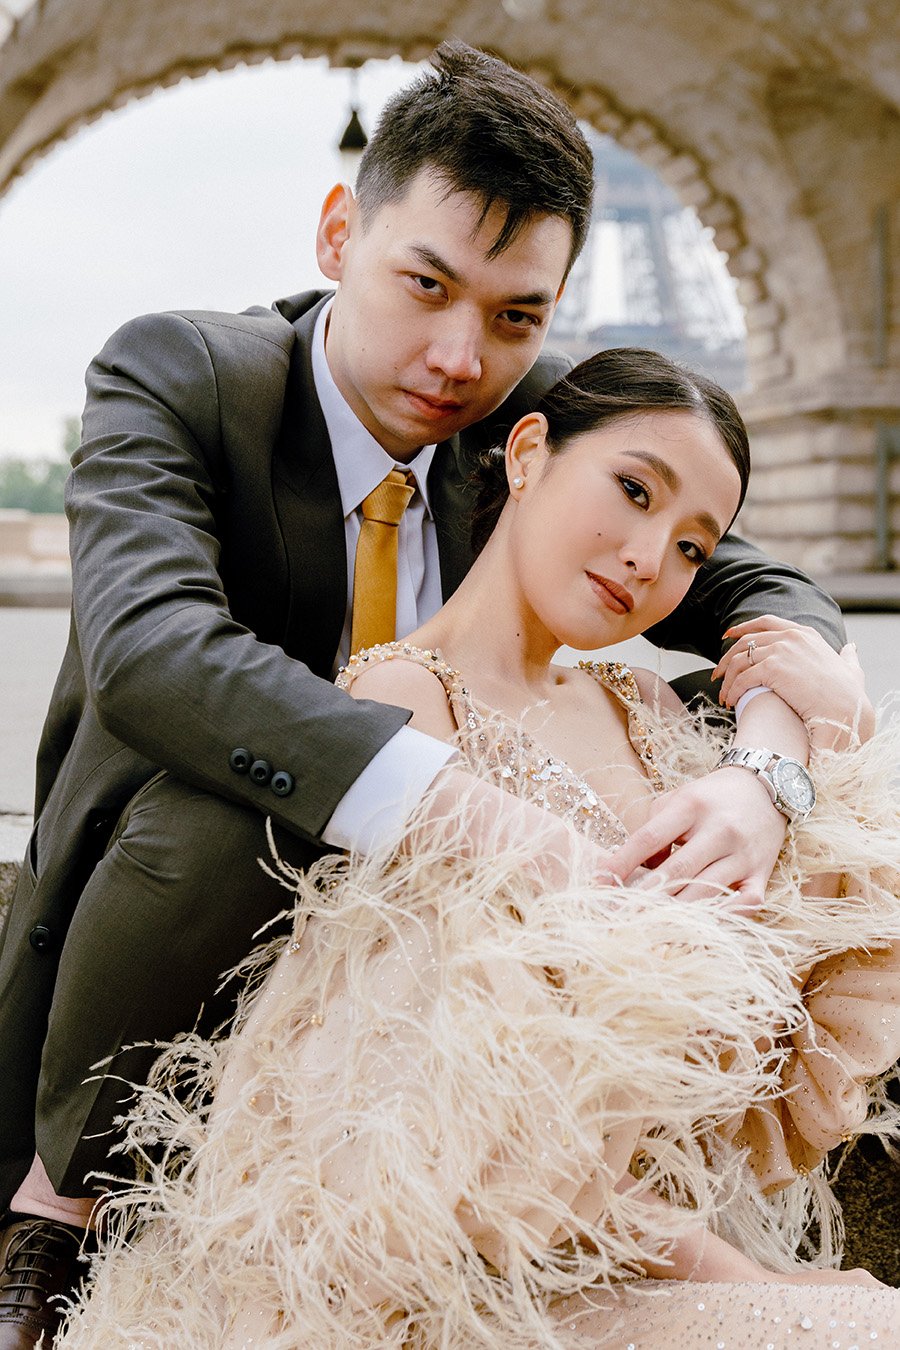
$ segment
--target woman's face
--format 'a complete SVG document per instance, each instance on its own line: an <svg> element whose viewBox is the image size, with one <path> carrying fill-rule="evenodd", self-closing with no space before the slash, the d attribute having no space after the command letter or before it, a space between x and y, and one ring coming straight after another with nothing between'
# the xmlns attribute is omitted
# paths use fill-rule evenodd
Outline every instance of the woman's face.
<svg viewBox="0 0 900 1350"><path fill-rule="evenodd" d="M537 415L523 419L513 431L507 451L510 478L524 478L523 487L511 487L511 541L514 563L526 606L560 643L586 651L619 642L642 632L669 614L684 597L700 565L709 557L737 510L740 494L740 473L710 421L690 411L663 410L629 415L574 439L552 456L545 447L546 420Z"/></svg>

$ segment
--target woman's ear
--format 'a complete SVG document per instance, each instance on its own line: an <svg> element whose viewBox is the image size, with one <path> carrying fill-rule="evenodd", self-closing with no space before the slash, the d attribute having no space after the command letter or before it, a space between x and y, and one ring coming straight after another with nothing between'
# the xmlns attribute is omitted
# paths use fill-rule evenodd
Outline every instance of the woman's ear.
<svg viewBox="0 0 900 1350"><path fill-rule="evenodd" d="M508 438L505 452L507 477L511 495L517 499L526 488L529 472L534 479L535 471L548 456L546 442L548 427L547 418L541 413L535 412L528 414L519 420L513 428Z"/></svg>
<svg viewBox="0 0 900 1350"><path fill-rule="evenodd" d="M336 184L327 195L323 204L316 236L316 252L319 268L328 279L338 282L342 280L343 260L343 249L349 237L356 212L356 204L351 190L346 184Z"/></svg>

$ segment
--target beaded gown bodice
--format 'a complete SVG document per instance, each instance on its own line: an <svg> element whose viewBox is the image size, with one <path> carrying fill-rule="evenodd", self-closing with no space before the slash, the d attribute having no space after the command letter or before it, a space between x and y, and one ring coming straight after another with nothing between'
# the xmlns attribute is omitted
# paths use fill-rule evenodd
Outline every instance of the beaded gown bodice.
<svg viewBox="0 0 900 1350"><path fill-rule="evenodd" d="M358 652L339 673L336 684L348 690L359 673L371 664L399 658L422 665L441 680L457 727L460 751L473 769L505 790L548 809L603 848L615 848L627 838L626 827L591 785L564 762L544 748L513 719L476 701L459 672L444 660L439 651L423 650L403 640L380 645ZM641 697L632 671L624 662L582 662L578 664L621 703L627 713L628 736L654 789L661 790L662 782L642 714Z"/></svg>

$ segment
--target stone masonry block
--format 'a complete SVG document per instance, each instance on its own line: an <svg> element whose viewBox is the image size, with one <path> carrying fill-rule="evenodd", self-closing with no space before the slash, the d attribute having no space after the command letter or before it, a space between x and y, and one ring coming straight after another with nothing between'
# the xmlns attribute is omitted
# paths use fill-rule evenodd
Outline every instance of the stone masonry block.
<svg viewBox="0 0 900 1350"><path fill-rule="evenodd" d="M738 214L733 202L727 197L716 197L704 207L701 213L703 223L717 231L735 227L738 218Z"/></svg>
<svg viewBox="0 0 900 1350"><path fill-rule="evenodd" d="M764 260L759 250L749 244L731 256L730 263L730 269L735 276L758 275L763 273L765 265Z"/></svg>
<svg viewBox="0 0 900 1350"><path fill-rule="evenodd" d="M12 897L19 876L20 866L18 862L0 861L0 931L2 929L7 909Z"/></svg>
<svg viewBox="0 0 900 1350"><path fill-rule="evenodd" d="M777 331L770 326L756 329L752 326L748 314L748 332L746 340L746 350L748 358L751 362L770 357L778 351L779 343L779 336Z"/></svg>
<svg viewBox="0 0 900 1350"><path fill-rule="evenodd" d="M647 146L657 143L660 139L658 130L652 123L642 118L636 118L628 123L623 129L618 139L624 147L639 155Z"/></svg>
<svg viewBox="0 0 900 1350"><path fill-rule="evenodd" d="M728 255L732 255L744 247L745 241L743 233L731 223L715 228L715 241L717 248ZM761 283L754 277L751 284L760 294L762 290ZM744 278L738 282L739 292L739 297L742 298L740 289L744 282ZM708 224L705 211L703 214L704 222Z"/></svg>
<svg viewBox="0 0 900 1350"><path fill-rule="evenodd" d="M682 184L676 186L677 194L683 205L699 210L712 199L712 189L706 180L698 176ZM663 169L663 177L668 177L667 170Z"/></svg>
<svg viewBox="0 0 900 1350"><path fill-rule="evenodd" d="M682 187L687 185L694 180L702 177L702 170L696 158L692 155L681 153L667 163L664 175L668 183L680 191Z"/></svg>

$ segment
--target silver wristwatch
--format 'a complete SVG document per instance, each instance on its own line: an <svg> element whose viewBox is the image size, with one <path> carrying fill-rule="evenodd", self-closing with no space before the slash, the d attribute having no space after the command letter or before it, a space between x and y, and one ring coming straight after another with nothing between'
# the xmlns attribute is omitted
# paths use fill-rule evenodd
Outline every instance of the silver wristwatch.
<svg viewBox="0 0 900 1350"><path fill-rule="evenodd" d="M757 774L767 789L774 805L792 823L800 823L808 816L816 801L816 793L812 778L804 765L796 760L767 749L733 747L723 754L716 767L736 766L746 768Z"/></svg>

